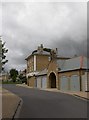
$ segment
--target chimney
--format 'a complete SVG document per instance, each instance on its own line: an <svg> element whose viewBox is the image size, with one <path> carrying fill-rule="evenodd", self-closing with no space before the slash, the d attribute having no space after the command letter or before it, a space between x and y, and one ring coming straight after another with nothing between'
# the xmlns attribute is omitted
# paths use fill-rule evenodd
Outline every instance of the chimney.
<svg viewBox="0 0 89 120"><path fill-rule="evenodd" d="M43 44L41 44L41 48L43 49Z"/></svg>
<svg viewBox="0 0 89 120"><path fill-rule="evenodd" d="M58 49L56 47L56 55L58 55Z"/></svg>
<svg viewBox="0 0 89 120"><path fill-rule="evenodd" d="M43 53L43 44L39 45L41 46L38 46L38 53L41 54Z"/></svg>

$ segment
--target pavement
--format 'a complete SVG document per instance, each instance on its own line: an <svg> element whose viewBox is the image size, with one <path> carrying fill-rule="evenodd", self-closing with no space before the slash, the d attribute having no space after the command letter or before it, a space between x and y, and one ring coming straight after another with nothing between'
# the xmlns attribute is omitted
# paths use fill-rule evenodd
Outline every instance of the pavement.
<svg viewBox="0 0 89 120"><path fill-rule="evenodd" d="M22 100L21 98L16 95L5 89L0 89L0 97L3 99L0 99L1 100L3 101L0 101L0 103L2 103L2 109L0 109L0 113L2 113L2 118L14 118L16 114L16 112L17 112ZM71 92L67 91L69 92L62 91L55 89L41 89L39 90L43 90L51 92L51 91L54 92L60 92L72 95L82 98L87 99L89 99L89 92ZM17 86L18 86L29 88L33 88L31 87L30 87L25 84L17 84ZM37 89L36 87L35 89ZM1 107L1 104L0 105Z"/></svg>
<svg viewBox="0 0 89 120"><path fill-rule="evenodd" d="M36 88L34 89L46 90L44 91L55 92L59 92L69 94L75 96L75 97L79 97L84 99L89 100L89 92L85 92L79 91L81 92L76 91L72 92L73 91L65 91L67 92L59 90L55 88L49 89L51 88L47 89L49 88L45 89L40 88ZM20 86L28 88L33 88L29 86L28 86L25 84L17 84L17 86Z"/></svg>
<svg viewBox="0 0 89 120"><path fill-rule="evenodd" d="M2 88L2 91L0 88L0 96L2 96L2 119L9 118L13 119L15 116L21 102L21 98L19 97L7 90Z"/></svg>
<svg viewBox="0 0 89 120"><path fill-rule="evenodd" d="M82 92L74 91L75 92L69 91L63 91L55 89L46 89L47 92L48 91L59 92L68 94L72 95L86 99L89 99L89 92L84 92L80 91ZM44 90L45 90L45 89L41 89Z"/></svg>
<svg viewBox="0 0 89 120"><path fill-rule="evenodd" d="M0 86L0 120L1 120L2 116L2 86Z"/></svg>
<svg viewBox="0 0 89 120"><path fill-rule="evenodd" d="M26 88L26 86L24 87L14 85L8 84L10 85L3 85L3 89L4 88L8 90L22 98L23 102L22 109L21 107L20 113L18 118L87 118L87 102L86 100L82 100L79 98L77 98L71 95L66 94L59 92L50 92L42 90L35 88ZM56 91L55 89L54 91Z"/></svg>

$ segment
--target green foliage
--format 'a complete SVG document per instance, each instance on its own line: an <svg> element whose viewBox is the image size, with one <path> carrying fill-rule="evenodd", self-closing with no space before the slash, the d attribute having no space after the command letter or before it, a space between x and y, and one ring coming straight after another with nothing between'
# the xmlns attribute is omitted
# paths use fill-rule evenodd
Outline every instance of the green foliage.
<svg viewBox="0 0 89 120"><path fill-rule="evenodd" d="M2 62L1 64L2 58L2 41L0 39L0 74L2 70Z"/></svg>
<svg viewBox="0 0 89 120"><path fill-rule="evenodd" d="M3 43L1 39L1 35L0 38L0 72L5 69L4 68L3 66L9 61L4 59L6 58L6 55L5 55L8 51L9 50L5 48L5 42ZM1 68L2 68L2 69L1 70Z"/></svg>
<svg viewBox="0 0 89 120"><path fill-rule="evenodd" d="M23 76L22 80L22 84L23 83L27 84L27 80L26 76Z"/></svg>
<svg viewBox="0 0 89 120"><path fill-rule="evenodd" d="M10 72L10 77L12 78L13 82L16 82L16 79L18 75L18 71L15 69L11 69Z"/></svg>
<svg viewBox="0 0 89 120"><path fill-rule="evenodd" d="M2 81L2 84L21 84L23 82L19 81L13 82L14 81Z"/></svg>
<svg viewBox="0 0 89 120"><path fill-rule="evenodd" d="M22 73L21 75L20 73L19 78L22 82L22 83L26 83L27 85L27 80L26 75L25 77Z"/></svg>
<svg viewBox="0 0 89 120"><path fill-rule="evenodd" d="M19 79L22 79L23 78L23 74L20 74L19 77Z"/></svg>

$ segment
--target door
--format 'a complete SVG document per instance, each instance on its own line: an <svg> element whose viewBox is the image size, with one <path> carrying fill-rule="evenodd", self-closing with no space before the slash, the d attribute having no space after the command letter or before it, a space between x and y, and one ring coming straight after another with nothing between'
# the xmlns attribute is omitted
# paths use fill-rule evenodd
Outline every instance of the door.
<svg viewBox="0 0 89 120"><path fill-rule="evenodd" d="M85 91L83 92L87 91L88 85L88 77L86 72L83 76L82 74L82 91Z"/></svg>
<svg viewBox="0 0 89 120"><path fill-rule="evenodd" d="M41 88L41 77L37 77L37 88Z"/></svg>
<svg viewBox="0 0 89 120"><path fill-rule="evenodd" d="M67 91L68 89L68 77L64 76L62 76L60 80L60 90Z"/></svg>
<svg viewBox="0 0 89 120"><path fill-rule="evenodd" d="M70 83L71 87L71 91L80 91L80 85L79 76L78 75L75 75L71 76L71 83L70 81L71 85Z"/></svg>
<svg viewBox="0 0 89 120"><path fill-rule="evenodd" d="M56 74L55 76L54 72L51 72L49 76L49 84L50 88L56 88Z"/></svg>
<svg viewBox="0 0 89 120"><path fill-rule="evenodd" d="M42 78L42 87L43 89L47 88L47 78L48 77L44 76Z"/></svg>

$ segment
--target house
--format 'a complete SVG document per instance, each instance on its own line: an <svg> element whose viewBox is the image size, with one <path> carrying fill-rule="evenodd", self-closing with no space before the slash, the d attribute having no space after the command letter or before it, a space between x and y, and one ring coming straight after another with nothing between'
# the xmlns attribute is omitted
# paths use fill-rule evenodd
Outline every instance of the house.
<svg viewBox="0 0 89 120"><path fill-rule="evenodd" d="M27 84L32 87L41 88L45 89L46 88L56 88L63 91L89 91L89 86L88 88L89 80L89 69L87 65L87 62L89 59L83 56L75 57L71 58L63 57L57 55L57 48L56 50L52 50L51 48L51 52L45 51L44 50L43 45L40 45L37 50L33 51L31 55L26 58L27 62Z"/></svg>
<svg viewBox="0 0 89 120"><path fill-rule="evenodd" d="M47 87L47 69L45 69L41 71L35 76L35 87L37 88L41 88L46 89Z"/></svg>
<svg viewBox="0 0 89 120"><path fill-rule="evenodd" d="M51 63L48 69L48 75L47 73L48 83L48 88L56 88L60 90L67 91L88 91L89 89L88 85L89 79L88 80L89 73L89 69L87 65L88 58L81 56L77 57L76 57L69 59L65 60L61 59L61 60L59 59L51 62Z"/></svg>
<svg viewBox="0 0 89 120"><path fill-rule="evenodd" d="M78 56L80 57L76 57L69 60L65 61L64 65L59 72L59 77L61 84L60 82L61 86L60 84L60 89L65 89L63 88L64 86L66 90L77 91L88 91L88 86L87 81L89 81L88 78L88 73L89 75L88 69L89 71L89 65L88 67L87 62L89 59L83 56ZM67 82L63 83L65 79L65 81ZM64 85L65 83L66 85L66 86Z"/></svg>
<svg viewBox="0 0 89 120"><path fill-rule="evenodd" d="M35 78L35 77L38 73L46 68L47 68L48 65L50 60L50 53L49 52L42 50L44 49L42 43L39 47L38 45L38 49L32 52L32 54L26 58L27 64L27 75L26 73L27 79L27 84L33 87L35 83L34 84Z"/></svg>
<svg viewBox="0 0 89 120"><path fill-rule="evenodd" d="M8 81L9 79L9 74L7 73L0 73L0 83L2 83L2 81Z"/></svg>

